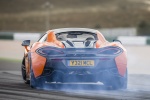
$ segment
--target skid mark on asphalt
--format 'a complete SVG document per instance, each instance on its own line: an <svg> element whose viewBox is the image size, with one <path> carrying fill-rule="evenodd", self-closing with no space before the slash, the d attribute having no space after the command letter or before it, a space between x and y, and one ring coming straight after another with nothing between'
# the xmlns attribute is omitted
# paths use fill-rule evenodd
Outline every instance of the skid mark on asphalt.
<svg viewBox="0 0 150 100"><path fill-rule="evenodd" d="M72 89L64 90L48 90L50 91L44 90L39 90L30 88L30 86L26 84L24 84L20 74L20 72L6 71L2 72L1 70L0 75L0 94L1 100L23 100L27 99L40 100L46 100L50 99L57 100L95 100L106 99L110 100L115 99L124 99L128 100L136 99L134 100L150 99L150 85L148 84L137 83L140 81L135 81L137 78L142 81L146 79L139 79L142 78L150 79L150 76L148 75L141 75L141 77L138 76L140 75L129 75L129 78L130 76L132 80L129 80L129 85L127 90L119 90L117 91L113 90L107 91L109 90L82 90L76 89L70 90ZM137 84L134 84L135 83ZM146 88L148 89L145 89Z"/></svg>

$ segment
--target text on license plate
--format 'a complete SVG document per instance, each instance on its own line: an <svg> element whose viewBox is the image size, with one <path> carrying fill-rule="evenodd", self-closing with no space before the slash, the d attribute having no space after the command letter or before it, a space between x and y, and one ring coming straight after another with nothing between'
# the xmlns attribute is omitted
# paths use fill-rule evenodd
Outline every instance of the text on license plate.
<svg viewBox="0 0 150 100"><path fill-rule="evenodd" d="M69 65L72 66L94 66L94 60L70 60Z"/></svg>

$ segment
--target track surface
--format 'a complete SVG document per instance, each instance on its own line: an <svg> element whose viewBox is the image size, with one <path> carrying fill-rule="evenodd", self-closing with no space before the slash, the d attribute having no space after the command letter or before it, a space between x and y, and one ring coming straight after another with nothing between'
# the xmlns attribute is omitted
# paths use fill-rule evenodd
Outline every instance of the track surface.
<svg viewBox="0 0 150 100"><path fill-rule="evenodd" d="M11 61L0 60L0 100L52 100L101 100L99 99L105 100L103 99L111 100L115 99L124 100L150 100L150 68L149 55L150 47L148 46L126 46L128 53L128 66L129 74L128 85L128 89L126 90L120 90L116 91L112 90L105 90L101 88L99 90L90 85L91 88L85 89L87 88L81 88L76 85L72 86L74 87L70 89L64 89L58 90L60 89L46 90L33 89L28 85L24 84L23 79L22 81L20 70L21 62L17 62ZM23 55L23 48L20 46L21 42L4 41L0 41L1 52L0 53L0 57L3 58L21 59ZM84 87L89 87L89 85L84 85Z"/></svg>
<svg viewBox="0 0 150 100"><path fill-rule="evenodd" d="M146 75L129 75L130 79L129 80L128 89L126 90L120 90L116 91L112 90L92 90L92 88L87 90L73 89L74 90L70 89L64 90L66 89L58 90L39 90L30 88L30 86L23 83L21 76L19 71L1 71L0 74L0 100L25 100L29 99L34 100L57 100L93 100L106 99L111 100L109 99L114 99L133 100L144 100L142 99L149 100L150 98L150 87L149 82L150 76ZM136 78L140 79L139 80L138 82ZM146 82L148 84L142 84ZM143 81L143 83L139 82L142 81Z"/></svg>

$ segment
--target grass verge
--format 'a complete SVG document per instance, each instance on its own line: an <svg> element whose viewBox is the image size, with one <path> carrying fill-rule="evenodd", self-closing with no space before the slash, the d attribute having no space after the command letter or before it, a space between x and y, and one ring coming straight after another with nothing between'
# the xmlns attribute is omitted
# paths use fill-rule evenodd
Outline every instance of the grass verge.
<svg viewBox="0 0 150 100"><path fill-rule="evenodd" d="M0 61L4 61L15 62L19 63L23 60L20 59L17 59L5 58L0 58Z"/></svg>

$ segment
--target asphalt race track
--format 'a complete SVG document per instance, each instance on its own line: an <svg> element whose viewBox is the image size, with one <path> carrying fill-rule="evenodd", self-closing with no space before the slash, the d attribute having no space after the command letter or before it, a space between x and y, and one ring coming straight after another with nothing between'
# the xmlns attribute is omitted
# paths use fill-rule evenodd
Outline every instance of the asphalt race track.
<svg viewBox="0 0 150 100"><path fill-rule="evenodd" d="M128 78L129 76L128 83L128 89L126 90L108 90L101 88L104 86L100 86L100 88L95 87L95 85L88 84L84 85L80 85L80 87L76 84L72 84L72 88L68 89L63 88L62 90L58 89L56 85L55 88L50 90L32 89L29 85L25 84L24 83L21 77L21 73L20 70L21 63L19 62L12 61L0 60L0 100L106 100L104 99L111 100L117 100L115 99L122 100L150 100L150 67L149 56L150 47L137 47L139 46L132 47L128 46L130 47L126 47L128 51L129 66L128 67L129 73ZM1 58L3 56L1 55L6 55L8 53L2 54L0 54ZM4 48L0 50L2 51ZM18 57L20 56L22 55L18 55ZM12 58L15 56L11 56ZM68 86L68 84L65 85Z"/></svg>
<svg viewBox="0 0 150 100"><path fill-rule="evenodd" d="M118 91L112 90L98 90L94 89L94 91L92 88L87 90L85 88L84 90L76 89L65 90L65 89L60 90L54 89L56 90L39 90L30 88L30 86L26 84L24 84L21 78L20 72L18 71L1 71L0 74L0 100L25 100L29 99L34 100L42 100L40 99L47 100L88 100L93 100L106 99L110 100L111 99L133 100L149 100L150 98L150 87L149 82L150 76L146 75L129 75L130 79L129 80L128 89L126 90L116 90ZM140 81L136 81L135 83L136 78L137 78L141 81L143 81L147 83L146 85L141 83L137 83ZM134 81L131 81L132 80Z"/></svg>

